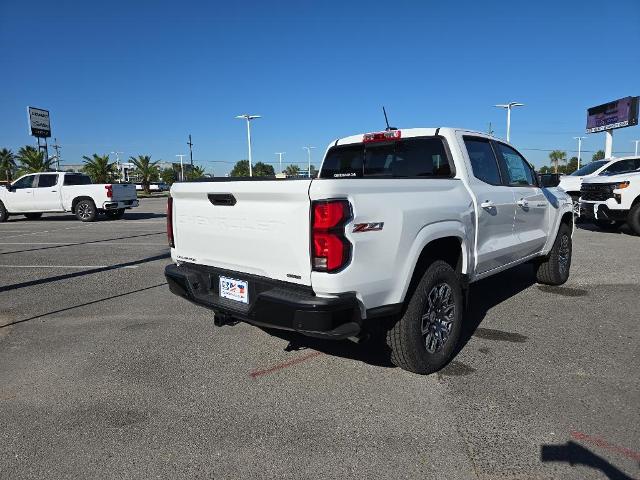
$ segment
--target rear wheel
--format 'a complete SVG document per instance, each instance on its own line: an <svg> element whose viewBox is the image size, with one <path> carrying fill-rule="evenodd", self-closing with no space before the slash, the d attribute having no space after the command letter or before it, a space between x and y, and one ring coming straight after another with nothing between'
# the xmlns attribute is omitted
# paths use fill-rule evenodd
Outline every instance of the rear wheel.
<svg viewBox="0 0 640 480"><path fill-rule="evenodd" d="M122 219L125 213L125 209L118 209L116 210L109 210L105 212L107 218L112 219Z"/></svg>
<svg viewBox="0 0 640 480"><path fill-rule="evenodd" d="M624 222L622 221L617 220L613 220L599 219L600 220L595 220L595 223L597 227L603 230L612 231L616 230L621 227Z"/></svg>
<svg viewBox="0 0 640 480"><path fill-rule="evenodd" d="M637 235L640 235L640 201L637 201L635 205L630 209L627 222L632 231Z"/></svg>
<svg viewBox="0 0 640 480"><path fill-rule="evenodd" d="M32 220L36 220L42 217L42 213L37 213L33 212L31 213L25 213L24 215L27 219Z"/></svg>
<svg viewBox="0 0 640 480"><path fill-rule="evenodd" d="M84 199L79 201L76 205L75 209L76 217L83 222L92 222L96 219L97 211L95 205L93 201L88 199Z"/></svg>
<svg viewBox="0 0 640 480"><path fill-rule="evenodd" d="M387 344L391 350L391 359L394 364L406 370L420 374L427 374L435 372L447 364L453 355L461 334L464 303L460 279L452 267L444 261L436 260L425 272L411 297L404 313L387 333Z"/></svg>
<svg viewBox="0 0 640 480"><path fill-rule="evenodd" d="M0 200L0 223L7 221L9 215L3 203Z"/></svg>
<svg viewBox="0 0 640 480"><path fill-rule="evenodd" d="M536 279L538 283L550 285L560 285L565 283L568 279L570 271L572 252L572 248L571 227L563 222L560 226L556 239L552 248L547 257L539 261L536 273Z"/></svg>

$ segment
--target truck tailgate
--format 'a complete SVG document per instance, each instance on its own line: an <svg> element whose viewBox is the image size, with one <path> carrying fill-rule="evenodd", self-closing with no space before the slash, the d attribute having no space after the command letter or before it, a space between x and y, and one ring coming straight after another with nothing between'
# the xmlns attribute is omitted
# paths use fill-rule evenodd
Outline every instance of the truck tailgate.
<svg viewBox="0 0 640 480"><path fill-rule="evenodd" d="M114 201L120 201L133 200L137 198L137 194L135 189L135 185L131 184L121 184L115 183L111 185L113 194L112 199Z"/></svg>
<svg viewBox="0 0 640 480"><path fill-rule="evenodd" d="M206 265L310 286L311 272L309 234L310 201L308 191L311 180L266 180L226 181L176 183L172 187L175 240L175 249L171 252L175 261Z"/></svg>

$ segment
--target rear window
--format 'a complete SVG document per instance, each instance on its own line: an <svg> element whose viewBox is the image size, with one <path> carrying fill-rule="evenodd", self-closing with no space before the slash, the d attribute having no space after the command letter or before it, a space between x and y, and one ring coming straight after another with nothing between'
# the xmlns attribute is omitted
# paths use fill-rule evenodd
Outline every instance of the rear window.
<svg viewBox="0 0 640 480"><path fill-rule="evenodd" d="M424 138L410 138L393 142L366 144L358 144L332 147L328 152L322 166L320 178L347 178L362 177L373 178L377 177L394 178L422 178L449 177L453 174L450 162L442 139L438 137L428 137Z"/></svg>
<svg viewBox="0 0 640 480"><path fill-rule="evenodd" d="M91 180L89 176L85 175L65 175L64 180L64 185L87 185L91 184Z"/></svg>

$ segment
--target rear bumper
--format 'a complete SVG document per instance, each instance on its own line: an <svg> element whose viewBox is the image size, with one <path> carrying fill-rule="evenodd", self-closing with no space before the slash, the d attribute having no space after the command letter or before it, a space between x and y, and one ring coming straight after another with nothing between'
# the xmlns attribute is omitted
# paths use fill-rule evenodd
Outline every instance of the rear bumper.
<svg viewBox="0 0 640 480"><path fill-rule="evenodd" d="M111 210L124 209L136 207L139 205L139 200L135 199L136 200L118 201L110 201L104 202L102 208L105 210Z"/></svg>
<svg viewBox="0 0 640 480"><path fill-rule="evenodd" d="M231 317L259 326L294 331L313 337L333 339L343 339L359 335L361 328L361 316L355 294L349 293L330 298L315 296L311 288L242 273L191 264L172 265L165 267L165 275L171 292L192 302L213 310L216 314ZM220 297L219 292L219 279L220 275L248 282L249 305Z"/></svg>

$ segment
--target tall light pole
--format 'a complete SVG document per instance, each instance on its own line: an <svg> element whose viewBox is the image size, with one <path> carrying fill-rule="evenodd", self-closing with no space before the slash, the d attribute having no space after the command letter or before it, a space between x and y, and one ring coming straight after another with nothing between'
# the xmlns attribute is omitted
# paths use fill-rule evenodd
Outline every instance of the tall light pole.
<svg viewBox="0 0 640 480"><path fill-rule="evenodd" d="M506 104L501 104L495 105L495 107L507 109L507 132L506 139L508 143L510 140L510 126L511 110L513 107L517 107L524 106L524 104L512 101Z"/></svg>
<svg viewBox="0 0 640 480"><path fill-rule="evenodd" d="M183 157L187 155L181 154L179 154L175 156L180 158L181 174L181 181L184 181L184 174L183 161Z"/></svg>
<svg viewBox="0 0 640 480"><path fill-rule="evenodd" d="M242 114L244 115L239 115L234 118L241 119L245 119L247 126L247 133L249 165L249 176L252 177L252 157L251 134L250 125L250 121L261 117L260 115L256 115Z"/></svg>
<svg viewBox="0 0 640 480"><path fill-rule="evenodd" d="M311 169L310 171L311 165L311 149L312 149L316 148L312 146L304 146L303 149L307 150L308 156L308 176L310 179L311 175Z"/></svg>
<svg viewBox="0 0 640 480"><path fill-rule="evenodd" d="M580 167L581 161L581 146L582 140L586 138L587 137L573 137L574 139L578 141L578 154L577 169L581 168Z"/></svg>
<svg viewBox="0 0 640 480"><path fill-rule="evenodd" d="M638 156L638 146L640 142L640 140L633 140L633 141L635 144L635 156Z"/></svg>
<svg viewBox="0 0 640 480"><path fill-rule="evenodd" d="M125 152L113 151L109 153L112 154L114 154L116 157L116 165L118 172L118 181L121 181L122 179L122 175L120 169L119 153L120 154L124 153Z"/></svg>
<svg viewBox="0 0 640 480"><path fill-rule="evenodd" d="M275 152L275 154L279 156L279 170L281 174L282 172L282 159L283 155L287 152Z"/></svg>

